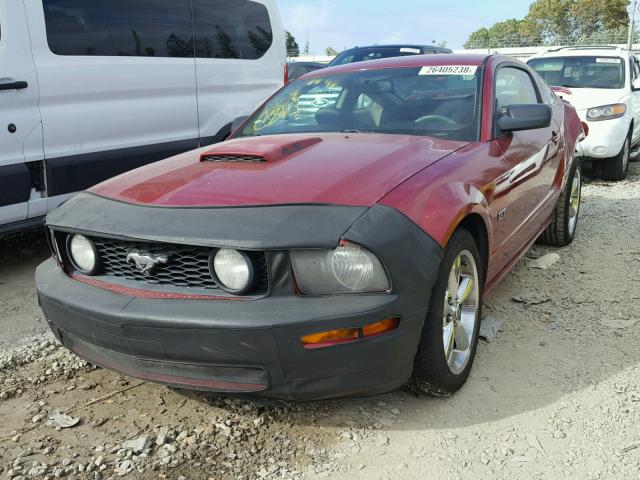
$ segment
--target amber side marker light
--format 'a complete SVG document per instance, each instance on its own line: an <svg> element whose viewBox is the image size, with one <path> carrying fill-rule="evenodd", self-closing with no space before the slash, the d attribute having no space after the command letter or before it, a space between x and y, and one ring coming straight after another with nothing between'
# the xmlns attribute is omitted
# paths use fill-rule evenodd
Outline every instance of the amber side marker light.
<svg viewBox="0 0 640 480"><path fill-rule="evenodd" d="M395 317L384 320L358 328L351 328L337 329L305 336L301 338L302 346L306 349L318 349L357 341L364 338L368 338L384 334L392 331L398 328L399 324L399 318Z"/></svg>

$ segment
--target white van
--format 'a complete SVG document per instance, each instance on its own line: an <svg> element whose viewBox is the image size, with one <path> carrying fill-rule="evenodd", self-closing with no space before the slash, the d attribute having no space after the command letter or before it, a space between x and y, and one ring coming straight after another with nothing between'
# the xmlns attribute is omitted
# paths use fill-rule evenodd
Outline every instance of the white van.
<svg viewBox="0 0 640 480"><path fill-rule="evenodd" d="M561 95L575 107L582 121L586 122L589 127L589 133L586 139L577 145L576 155L586 163L597 161L602 163L603 177L607 180L622 180L626 178L632 151L640 146L640 64L636 56L621 48L603 46L601 47L568 47L551 50L531 58L527 63L544 78L549 85L563 88Z"/></svg>
<svg viewBox="0 0 640 480"><path fill-rule="evenodd" d="M0 234L41 223L44 215L74 193L130 169L224 139L230 133L233 119L250 113L284 83L286 55L284 31L274 0L0 0Z"/></svg>

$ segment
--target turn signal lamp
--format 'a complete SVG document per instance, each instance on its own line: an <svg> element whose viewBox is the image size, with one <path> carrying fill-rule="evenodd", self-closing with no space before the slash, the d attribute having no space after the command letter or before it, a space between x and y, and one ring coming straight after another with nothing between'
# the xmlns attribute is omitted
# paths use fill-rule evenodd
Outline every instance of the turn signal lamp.
<svg viewBox="0 0 640 480"><path fill-rule="evenodd" d="M342 344L355 342L361 339L368 338L384 334L392 331L398 328L400 319L396 317L383 320L372 324L366 325L361 328L351 328L337 329L318 333L305 336L301 338L302 346L306 349L319 349Z"/></svg>

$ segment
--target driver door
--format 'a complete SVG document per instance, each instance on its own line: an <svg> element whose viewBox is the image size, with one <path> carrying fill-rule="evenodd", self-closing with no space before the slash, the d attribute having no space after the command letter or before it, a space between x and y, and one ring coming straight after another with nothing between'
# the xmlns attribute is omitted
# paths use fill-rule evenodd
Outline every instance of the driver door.
<svg viewBox="0 0 640 480"><path fill-rule="evenodd" d="M553 119L549 127L504 134L494 126L496 146L501 150L506 172L496 180L496 211L497 223L496 238L497 242L496 257L500 265L504 266L517 255L522 246L530 243L548 217L548 209L553 199L554 180L563 149L563 139L560 127ZM495 99L496 103L494 125L505 107L517 104L538 104L544 101L535 81L527 70L517 65L508 64L496 70L495 89Z"/></svg>

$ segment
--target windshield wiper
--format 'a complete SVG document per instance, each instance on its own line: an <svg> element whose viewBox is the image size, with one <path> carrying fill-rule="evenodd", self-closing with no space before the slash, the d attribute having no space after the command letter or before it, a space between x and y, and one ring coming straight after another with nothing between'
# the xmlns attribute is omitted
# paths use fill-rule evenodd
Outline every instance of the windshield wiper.
<svg viewBox="0 0 640 480"><path fill-rule="evenodd" d="M363 130L353 129L342 129L344 130L339 130L338 133L353 134L372 133L377 133L379 132Z"/></svg>
<svg viewBox="0 0 640 480"><path fill-rule="evenodd" d="M571 84L562 84L558 86L569 88L584 88L583 86Z"/></svg>

